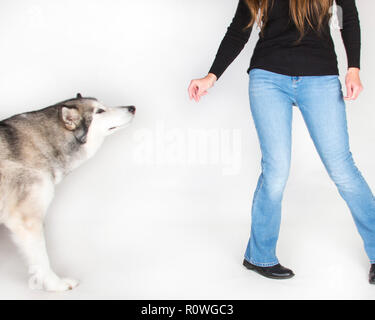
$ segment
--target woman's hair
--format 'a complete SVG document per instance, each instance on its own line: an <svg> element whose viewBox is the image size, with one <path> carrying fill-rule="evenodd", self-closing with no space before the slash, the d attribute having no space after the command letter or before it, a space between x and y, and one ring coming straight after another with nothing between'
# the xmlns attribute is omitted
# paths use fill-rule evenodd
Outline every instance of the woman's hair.
<svg viewBox="0 0 375 320"><path fill-rule="evenodd" d="M302 39L305 33L305 27L309 26L314 30L320 32L324 23L330 16L330 9L333 4L333 0L289 0L290 4L290 15L300 33L300 39ZM252 18L247 27L250 27L257 23L263 31L268 19L268 14L269 4L273 5L274 0L244 0L250 9Z"/></svg>

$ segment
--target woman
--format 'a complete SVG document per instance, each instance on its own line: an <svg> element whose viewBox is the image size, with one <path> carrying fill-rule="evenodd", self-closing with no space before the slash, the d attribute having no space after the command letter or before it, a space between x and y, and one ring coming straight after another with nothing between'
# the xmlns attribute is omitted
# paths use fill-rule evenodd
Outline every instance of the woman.
<svg viewBox="0 0 375 320"><path fill-rule="evenodd" d="M250 78L249 91L251 110L260 143L262 154L262 170L253 199L251 235L245 255L244 266L269 278L286 279L295 276L291 270L283 267L276 256L276 245L279 233L282 197L289 173L291 154L291 127L293 106L297 106L301 112L317 150L331 178L349 207L364 243L366 252L371 262L370 283L375 284L375 199L371 190L354 163L349 146L345 105L344 100L355 100L362 90L359 73L360 67L360 27L355 0L335 0L342 14L343 27L341 31L348 58L348 70L346 78L347 96L343 96L341 84L338 77L337 57L335 52L329 24L334 0L240 0L235 16L220 46L215 60L207 76L202 79L193 80L189 87L190 98L199 101L221 76L241 51L248 40L255 22L261 28L260 37L252 57L249 70Z"/></svg>

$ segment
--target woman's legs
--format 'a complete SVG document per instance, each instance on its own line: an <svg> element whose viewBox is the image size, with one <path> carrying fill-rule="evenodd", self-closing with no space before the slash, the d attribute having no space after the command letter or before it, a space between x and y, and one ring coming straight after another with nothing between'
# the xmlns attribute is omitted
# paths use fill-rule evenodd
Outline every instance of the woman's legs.
<svg viewBox="0 0 375 320"><path fill-rule="evenodd" d="M375 263L375 199L373 194L354 162L350 150L346 114L346 108L341 89L341 84L337 76L328 76L324 77L302 77L297 88L296 99L317 150L330 176L336 185L341 196L346 202L350 209L359 232L364 242L366 252L372 264Z"/></svg>
<svg viewBox="0 0 375 320"><path fill-rule="evenodd" d="M330 176L336 185L340 194L350 209L359 232L364 242L366 251L371 263L375 265L375 199L371 190L355 164L350 150L345 105L342 92L341 84L337 76L297 77L290 77L258 69L253 69L250 74L250 101L252 114L258 135L262 154L262 170L253 199L251 236L244 256L247 261L257 266L264 267L276 265L278 261L276 254L276 247L279 231L281 215L281 201L289 173L291 149L292 103L297 104L300 109L317 150Z"/></svg>
<svg viewBox="0 0 375 320"><path fill-rule="evenodd" d="M250 72L250 85L249 89L251 109L260 144L262 155L262 170L253 199L251 236L245 255L247 261L257 266L266 267L278 264L278 260L275 252L280 226L282 197L289 173L291 154L291 140L293 102L289 95L287 87L282 88L283 84L289 77L255 69Z"/></svg>

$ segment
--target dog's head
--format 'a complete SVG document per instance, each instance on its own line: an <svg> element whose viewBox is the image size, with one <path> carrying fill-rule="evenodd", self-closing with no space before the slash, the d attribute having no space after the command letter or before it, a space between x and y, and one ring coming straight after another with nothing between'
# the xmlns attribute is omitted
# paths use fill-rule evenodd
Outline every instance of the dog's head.
<svg viewBox="0 0 375 320"><path fill-rule="evenodd" d="M91 136L97 139L103 138L115 132L120 129L127 127L135 116L136 108L133 106L109 107L105 106L96 99L94 98L86 98L78 94L76 98L64 101L58 104L60 118L65 128L73 133L76 138L81 144L85 144L89 136Z"/></svg>

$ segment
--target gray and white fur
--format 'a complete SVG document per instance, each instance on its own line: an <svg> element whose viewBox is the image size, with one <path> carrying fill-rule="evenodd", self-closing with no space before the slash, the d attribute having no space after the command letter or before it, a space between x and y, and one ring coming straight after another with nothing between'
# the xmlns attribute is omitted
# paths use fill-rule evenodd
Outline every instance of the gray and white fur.
<svg viewBox="0 0 375 320"><path fill-rule="evenodd" d="M104 141L105 137L130 124L135 114L135 106L110 108L105 106L93 98L83 98L79 93L76 98L64 101L43 109L16 115L0 122L0 220L11 232L14 240L26 258L30 275L29 286L34 289L43 289L49 291L63 291L72 289L79 284L76 280L61 278L55 274L50 265L45 243L43 227L43 221L48 207L53 198L55 187L67 174L94 155Z"/></svg>

